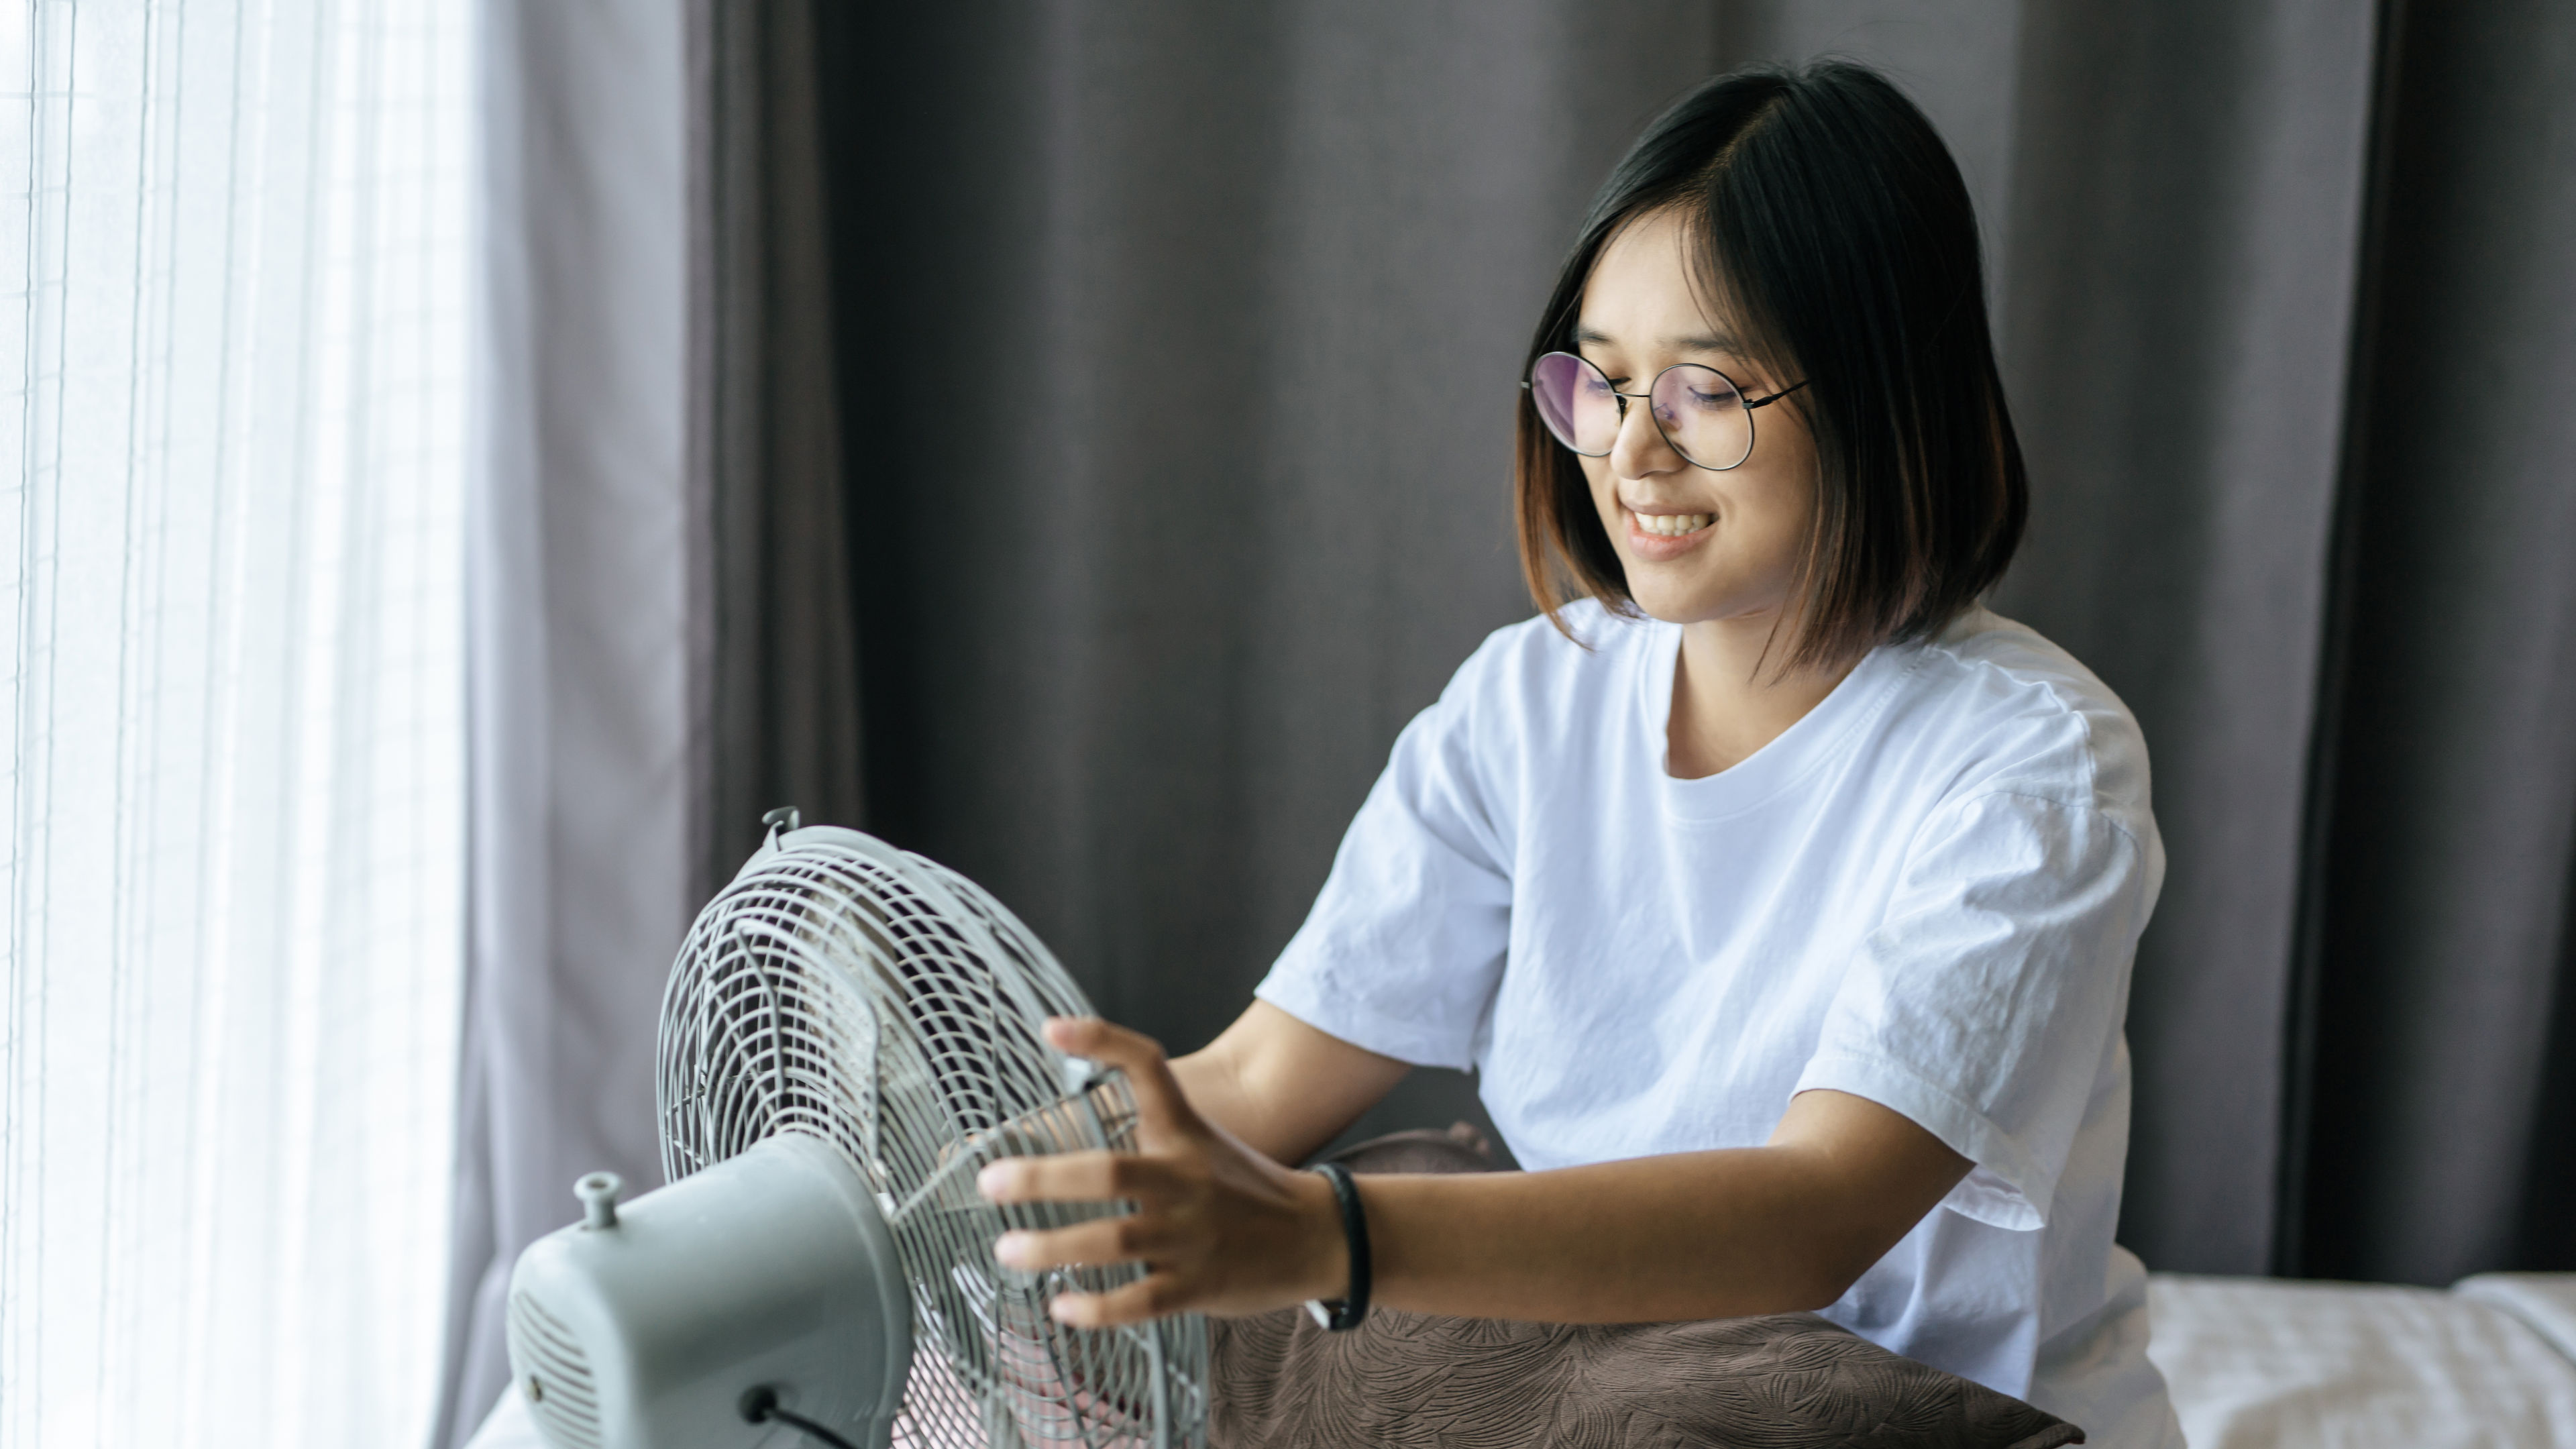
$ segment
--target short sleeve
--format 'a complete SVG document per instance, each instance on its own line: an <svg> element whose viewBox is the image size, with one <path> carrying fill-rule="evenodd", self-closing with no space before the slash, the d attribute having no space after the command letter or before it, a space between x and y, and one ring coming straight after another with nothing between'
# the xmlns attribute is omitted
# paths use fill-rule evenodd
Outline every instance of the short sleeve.
<svg viewBox="0 0 2576 1449"><path fill-rule="evenodd" d="M1832 1089L1874 1100L1918 1123L1976 1165L1943 1206L2000 1228L2041 1228L2125 1010L2131 959L2155 891L2155 862L2130 829L2100 809L2010 793L1988 793L1943 807L1918 834L1885 919L1866 940L1827 1012L1818 1047L1795 1090Z"/></svg>
<svg viewBox="0 0 2576 1449"><path fill-rule="evenodd" d="M1473 1064L1478 1033L1497 989L1508 945L1511 889L1508 861L1472 729L1467 669L1446 694L1408 725L1348 831L1311 913L1256 991L1257 997L1342 1040L1414 1064L1466 1069Z"/></svg>

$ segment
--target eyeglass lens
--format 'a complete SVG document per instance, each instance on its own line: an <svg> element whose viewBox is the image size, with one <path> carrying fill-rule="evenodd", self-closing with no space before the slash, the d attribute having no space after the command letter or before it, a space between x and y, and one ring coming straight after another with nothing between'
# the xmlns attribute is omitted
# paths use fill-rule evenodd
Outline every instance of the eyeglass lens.
<svg viewBox="0 0 2576 1449"><path fill-rule="evenodd" d="M1743 394L1723 374L1701 365L1679 364L1666 369L1653 380L1648 399L1655 424L1678 453L1697 466L1718 470L1734 468L1750 454L1753 424ZM1604 373L1575 354L1554 352L1545 355L1531 368L1531 392L1542 419L1559 442L1580 455L1598 457L1612 451L1627 403L1636 399L1615 393Z"/></svg>

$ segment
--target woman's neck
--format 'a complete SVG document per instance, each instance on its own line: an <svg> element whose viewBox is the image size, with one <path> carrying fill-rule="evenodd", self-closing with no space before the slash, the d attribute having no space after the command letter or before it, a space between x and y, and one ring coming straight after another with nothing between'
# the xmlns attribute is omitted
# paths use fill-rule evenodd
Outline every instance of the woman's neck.
<svg viewBox="0 0 2576 1449"><path fill-rule="evenodd" d="M1730 769L1787 730L1831 693L1856 664L1856 659L1824 668L1784 672L1778 667L1788 644L1784 631L1775 639L1776 612L1705 621L1684 626L1676 667L1667 735L1667 771L1673 778L1696 779Z"/></svg>

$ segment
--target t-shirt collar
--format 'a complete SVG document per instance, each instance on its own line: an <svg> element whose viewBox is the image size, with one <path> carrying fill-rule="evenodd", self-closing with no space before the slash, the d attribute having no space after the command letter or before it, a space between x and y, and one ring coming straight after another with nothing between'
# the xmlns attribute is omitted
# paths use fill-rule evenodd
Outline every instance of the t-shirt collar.
<svg viewBox="0 0 2576 1449"><path fill-rule="evenodd" d="M1923 661L1923 650L1916 646L1874 648L1813 709L1752 755L1717 774L1690 780L1673 779L1667 768L1668 727L1682 631L1679 625L1651 619L1644 633L1644 667L1637 671L1639 724L1666 814L1677 819L1717 820L1757 808L1798 784L1814 771L1850 757L1862 731L1883 712L1896 693L1896 686Z"/></svg>

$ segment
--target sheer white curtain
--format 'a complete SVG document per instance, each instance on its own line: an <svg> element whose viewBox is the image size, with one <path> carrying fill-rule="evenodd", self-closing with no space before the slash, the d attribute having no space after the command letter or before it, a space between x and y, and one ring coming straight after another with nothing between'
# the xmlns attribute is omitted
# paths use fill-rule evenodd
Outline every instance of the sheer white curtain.
<svg viewBox="0 0 2576 1449"><path fill-rule="evenodd" d="M426 1438L435 1386L450 1192L463 880L462 509L467 399L471 7L448 0L145 0L16 4L0 11L0 163L16 212L0 218L7 492L0 507L0 679L5 679L5 990L0 1019L0 1449L102 1445L404 1445Z"/></svg>

